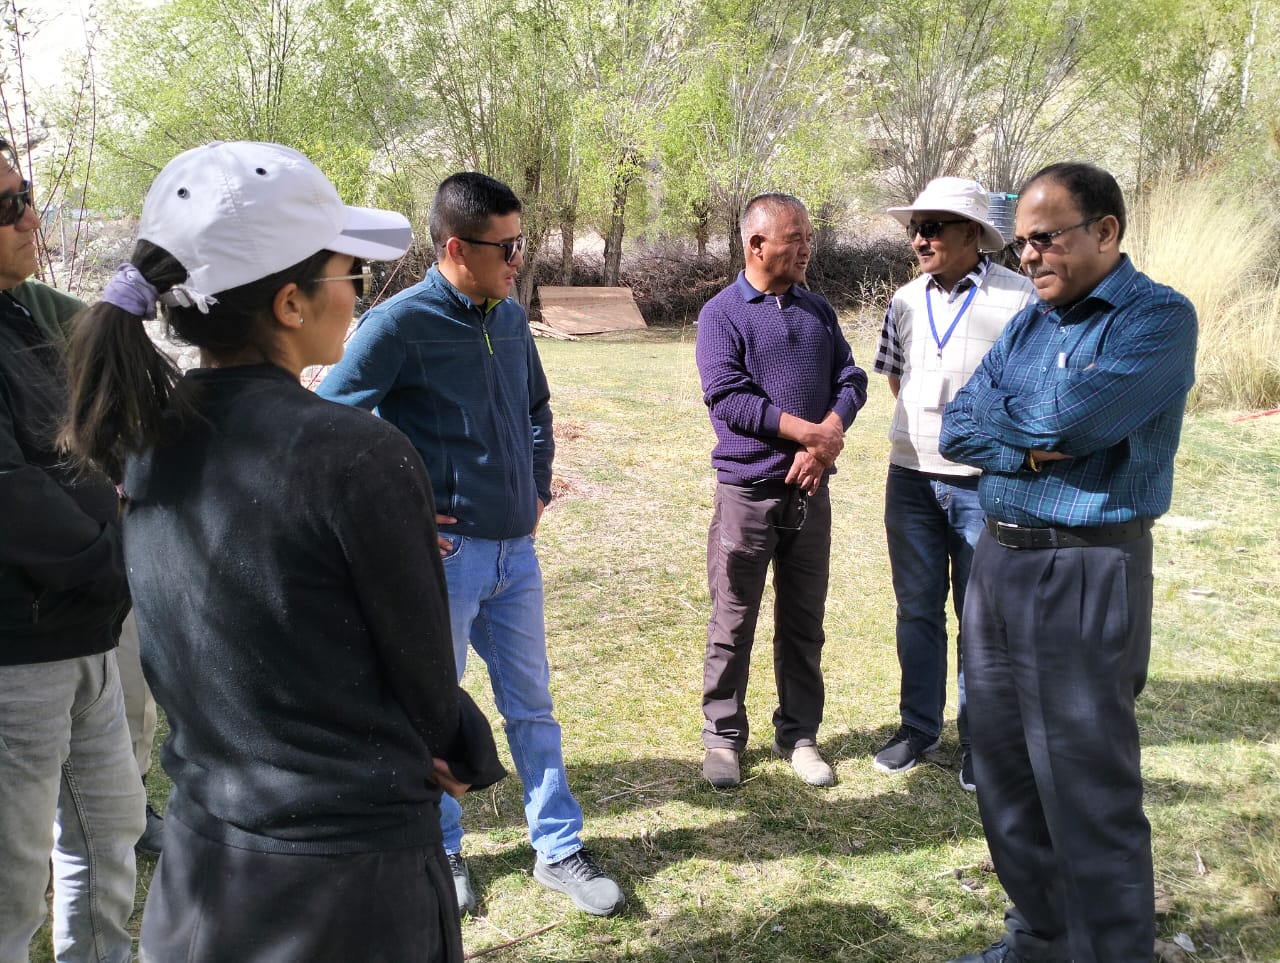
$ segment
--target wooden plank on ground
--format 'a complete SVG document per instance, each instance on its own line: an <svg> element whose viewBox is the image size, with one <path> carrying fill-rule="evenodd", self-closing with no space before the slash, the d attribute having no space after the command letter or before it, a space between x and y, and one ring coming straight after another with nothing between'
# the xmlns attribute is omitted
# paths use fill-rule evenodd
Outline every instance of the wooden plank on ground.
<svg viewBox="0 0 1280 963"><path fill-rule="evenodd" d="M577 335L646 328L646 324L637 306L631 289L626 287L545 286L539 286L538 293L543 323L561 332Z"/></svg>

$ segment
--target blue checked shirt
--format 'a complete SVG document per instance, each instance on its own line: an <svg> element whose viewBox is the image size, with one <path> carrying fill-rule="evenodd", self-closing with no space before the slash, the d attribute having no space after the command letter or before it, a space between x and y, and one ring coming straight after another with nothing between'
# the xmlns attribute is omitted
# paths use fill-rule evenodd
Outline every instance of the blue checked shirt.
<svg viewBox="0 0 1280 963"><path fill-rule="evenodd" d="M939 451L946 458L983 469L979 491L983 509L992 520L1032 526L1094 526L1162 515L1171 503L1174 457L1179 441L1186 396L1194 381L1197 323L1194 308L1186 297L1136 271L1127 256L1084 300L1062 311L1041 301L1030 305L1012 320L965 387L945 409ZM1062 451L1070 459L1046 462L1038 473L1025 464L1028 450Z"/></svg>

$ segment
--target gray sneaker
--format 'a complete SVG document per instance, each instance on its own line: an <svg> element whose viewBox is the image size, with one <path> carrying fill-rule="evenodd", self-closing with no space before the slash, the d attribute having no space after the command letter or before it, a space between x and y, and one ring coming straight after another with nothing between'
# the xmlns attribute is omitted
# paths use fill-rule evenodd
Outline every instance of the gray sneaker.
<svg viewBox="0 0 1280 963"><path fill-rule="evenodd" d="M465 861L460 853L446 853L449 866L453 879L458 907L460 915L474 914L477 907L477 900L471 885L469 874Z"/></svg>
<svg viewBox="0 0 1280 963"><path fill-rule="evenodd" d="M582 911L597 916L610 916L621 910L625 904L625 898L619 886L601 870L586 849L580 850L554 863L544 862L540 855L536 860L533 872L534 879L549 889L568 895L576 907Z"/></svg>

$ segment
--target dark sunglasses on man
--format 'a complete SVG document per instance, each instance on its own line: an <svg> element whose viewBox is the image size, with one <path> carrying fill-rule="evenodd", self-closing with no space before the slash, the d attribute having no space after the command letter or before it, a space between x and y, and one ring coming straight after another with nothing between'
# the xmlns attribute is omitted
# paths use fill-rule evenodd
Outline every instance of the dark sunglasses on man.
<svg viewBox="0 0 1280 963"><path fill-rule="evenodd" d="M1052 246L1055 239L1059 236L1078 229L1087 227L1098 221L1102 220L1103 216L1094 216L1074 225L1050 232L1040 232L1032 234L1027 237L1015 237L1012 243L1014 253L1021 256L1028 244L1037 251L1042 253L1046 251Z"/></svg>
<svg viewBox="0 0 1280 963"><path fill-rule="evenodd" d="M31 183L25 179L21 181L19 190L10 193L0 194L0 227L10 226L17 223L23 216L27 208L31 203Z"/></svg>
<svg viewBox="0 0 1280 963"><path fill-rule="evenodd" d="M498 247L502 249L504 261L509 264L513 262L518 255L522 254L526 246L526 239L524 235L519 235L514 240L496 242L492 241L478 240L461 237L457 238L469 244Z"/></svg>
<svg viewBox="0 0 1280 963"><path fill-rule="evenodd" d="M918 233L924 240L931 240L937 238L941 233L944 227L948 225L966 223L966 219L954 219L943 221L910 222L907 226L908 239L913 239Z"/></svg>

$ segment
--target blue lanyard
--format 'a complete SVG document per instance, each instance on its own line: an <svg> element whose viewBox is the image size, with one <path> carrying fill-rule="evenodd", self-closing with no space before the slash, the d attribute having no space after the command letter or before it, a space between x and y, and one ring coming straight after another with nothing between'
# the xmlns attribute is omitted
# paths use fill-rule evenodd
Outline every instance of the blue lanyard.
<svg viewBox="0 0 1280 963"><path fill-rule="evenodd" d="M928 317L931 333L937 347L937 357L941 359L943 349L948 342L957 325L969 307L976 294L978 288L975 283L971 288L961 307L953 319L944 336L940 339L938 335L931 304L931 287L926 287L926 302Z"/></svg>

